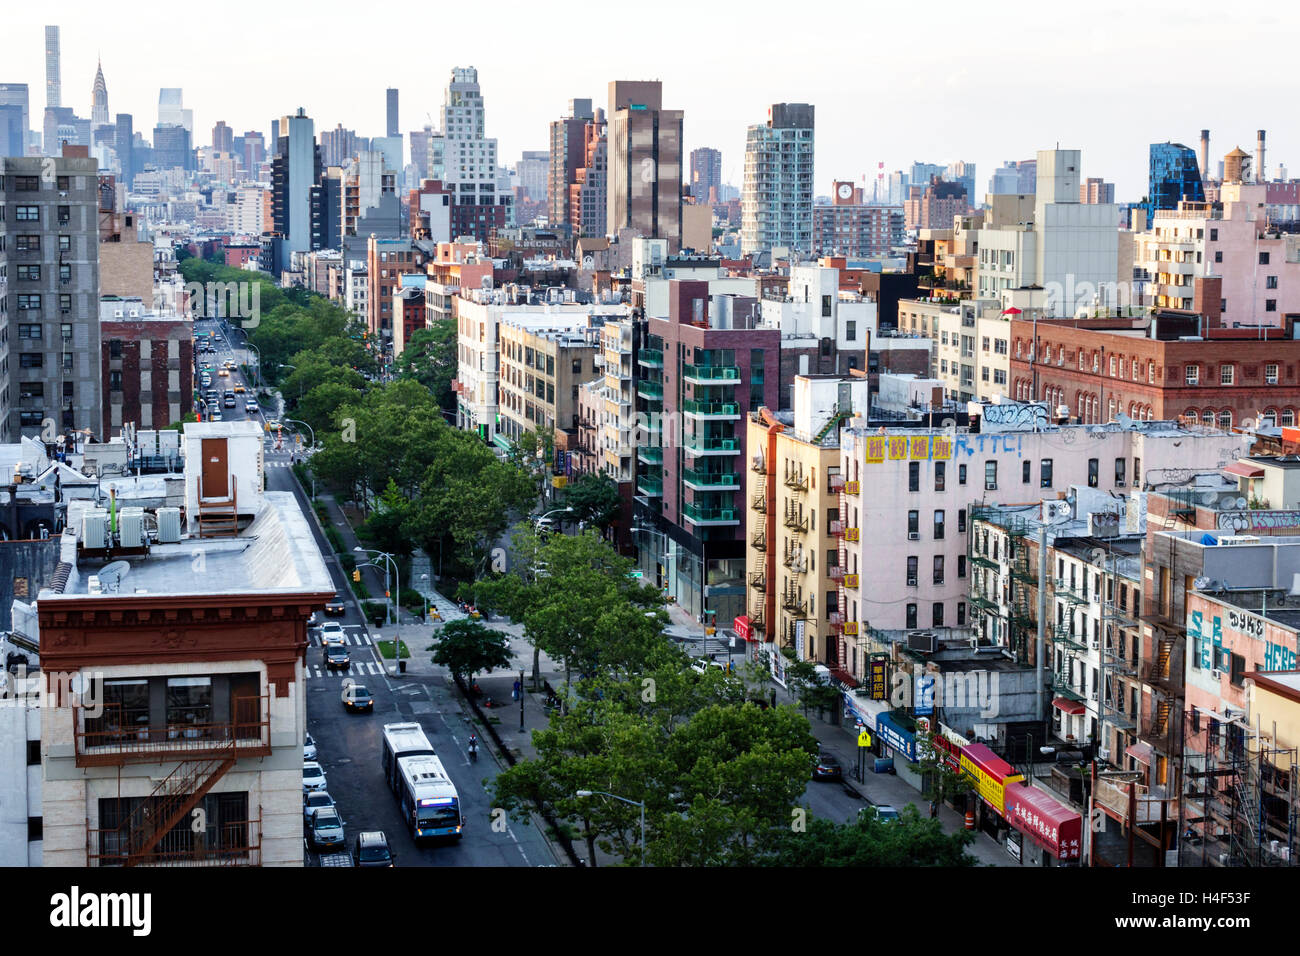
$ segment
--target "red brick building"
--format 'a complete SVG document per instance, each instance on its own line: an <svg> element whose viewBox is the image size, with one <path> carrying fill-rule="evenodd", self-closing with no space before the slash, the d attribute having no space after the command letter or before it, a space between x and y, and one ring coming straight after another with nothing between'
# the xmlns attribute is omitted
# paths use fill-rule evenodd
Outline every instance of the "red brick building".
<svg viewBox="0 0 1300 956"><path fill-rule="evenodd" d="M193 408L194 358L191 322L175 316L163 316L145 311L140 299L104 298L100 310L101 368L104 395L102 436L104 440L120 434L123 422L131 422L144 429L161 428L180 420Z"/></svg>
<svg viewBox="0 0 1300 956"><path fill-rule="evenodd" d="M1172 420L1184 417L1226 428L1240 426L1248 420L1261 424L1270 417L1275 425L1296 425L1300 406L1300 342L1289 337L1290 330L1203 329L1200 315L1179 312L1132 320L1038 320L1038 359L1032 362L1035 322L1012 319L1009 394L1014 400L1046 400L1053 408L1064 406L1071 418L1086 423L1111 421L1119 412L1136 419Z"/></svg>

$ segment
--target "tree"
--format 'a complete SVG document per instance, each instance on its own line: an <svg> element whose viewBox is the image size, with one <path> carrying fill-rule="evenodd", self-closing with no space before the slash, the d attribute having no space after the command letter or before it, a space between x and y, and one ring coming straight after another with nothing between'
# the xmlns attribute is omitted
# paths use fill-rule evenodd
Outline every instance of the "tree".
<svg viewBox="0 0 1300 956"><path fill-rule="evenodd" d="M435 636L433 663L446 667L455 675L467 681L480 671L491 672L494 668L509 666L513 658L506 635L479 622L468 619L459 619L445 623L440 633Z"/></svg>
<svg viewBox="0 0 1300 956"><path fill-rule="evenodd" d="M936 747L933 742L936 735L933 731L927 732L922 731L916 734L917 763L922 773L926 783L924 794L937 804L942 804L951 796L969 791L971 787L970 778L959 769L953 767L946 757L946 751L941 747Z"/></svg>
<svg viewBox="0 0 1300 956"><path fill-rule="evenodd" d="M965 830L946 835L937 820L922 819L913 805L901 810L899 821L881 822L864 814L856 823L840 824L820 818L810 818L805 829L793 829L789 826L772 828L763 835L758 849L751 859L752 865L786 867L971 867L978 862L964 850L974 841L974 834Z"/></svg>
<svg viewBox="0 0 1300 956"><path fill-rule="evenodd" d="M415 330L395 364L401 377L413 379L428 389L440 406L447 411L454 411L456 402L451 386L458 370L456 321L452 319L436 320L431 327Z"/></svg>
<svg viewBox="0 0 1300 956"><path fill-rule="evenodd" d="M619 514L622 502L616 483L605 473L586 473L566 486L561 503L573 509L569 520L584 522L587 527L602 529L607 528Z"/></svg>

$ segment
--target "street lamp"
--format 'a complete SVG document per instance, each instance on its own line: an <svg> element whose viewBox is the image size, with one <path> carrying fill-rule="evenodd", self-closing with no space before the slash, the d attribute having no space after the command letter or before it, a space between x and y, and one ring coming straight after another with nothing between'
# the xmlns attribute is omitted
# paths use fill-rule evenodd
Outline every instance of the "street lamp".
<svg viewBox="0 0 1300 956"><path fill-rule="evenodd" d="M314 450L316 444L314 437L314 429L307 423L303 421L288 418L284 418L281 422L301 425L308 428L311 442L311 449ZM312 499L316 499L316 489L314 471L312 473Z"/></svg>
<svg viewBox="0 0 1300 956"><path fill-rule="evenodd" d="M429 576L427 573L422 573L419 578L424 583L422 596L424 599L424 619L427 625L429 621L429 610L428 612L429 603L428 592L429 588L428 584Z"/></svg>
<svg viewBox="0 0 1300 956"><path fill-rule="evenodd" d="M251 348L258 359L256 364L258 384L260 387L260 368L261 364L260 351L249 339L247 330L239 326L232 326L230 330L240 332L244 337L244 346L246 350Z"/></svg>
<svg viewBox="0 0 1300 956"><path fill-rule="evenodd" d="M574 508L567 506L562 508L552 510L534 519L534 525L540 528L541 523L547 520L551 515L561 513L572 513Z"/></svg>
<svg viewBox="0 0 1300 956"><path fill-rule="evenodd" d="M640 843L641 855L640 865L645 867L645 805L643 801L637 801L603 791L578 790L575 795L580 798L588 798L594 795L603 795L640 808Z"/></svg>
<svg viewBox="0 0 1300 956"><path fill-rule="evenodd" d="M401 632L400 609L400 573L396 561L392 555L381 551L356 546L353 550L358 553L367 553L380 556L391 566L394 579L394 587L398 594L398 602L395 618L396 637L394 641L394 651L395 671L400 669ZM388 611L391 616L394 608L390 590L388 600Z"/></svg>

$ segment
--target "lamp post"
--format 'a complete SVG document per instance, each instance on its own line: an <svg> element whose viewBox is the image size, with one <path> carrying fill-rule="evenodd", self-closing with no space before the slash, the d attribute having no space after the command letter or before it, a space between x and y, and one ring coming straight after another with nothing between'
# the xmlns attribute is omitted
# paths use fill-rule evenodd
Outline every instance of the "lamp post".
<svg viewBox="0 0 1300 956"><path fill-rule="evenodd" d="M296 424L308 428L311 441L311 448L315 449L314 429L307 423L303 421L287 418L281 420L286 423ZM316 497L316 489L314 472L312 472L312 495L313 501Z"/></svg>
<svg viewBox="0 0 1300 956"><path fill-rule="evenodd" d="M260 354L260 350L249 341L249 337L247 331L243 328L239 326L231 326L230 330L240 332L244 338L244 346L246 350L252 349L257 358L257 364L256 364L258 384L260 387L260 369L261 363Z"/></svg>
<svg viewBox="0 0 1300 956"><path fill-rule="evenodd" d="M574 508L567 506L566 507L555 509L544 514L534 520L534 526L540 528L541 524L554 514L565 513L572 513Z"/></svg>
<svg viewBox="0 0 1300 956"><path fill-rule="evenodd" d="M634 800L603 791L583 790L578 790L575 795L580 798L586 798L596 795L606 796L640 808L640 865L645 867L645 802Z"/></svg>
<svg viewBox="0 0 1300 956"><path fill-rule="evenodd" d="M353 550L358 553L367 553L384 558L392 570L394 579L394 586L398 593L398 602L395 618L394 662L394 672L400 669L401 632L400 609L400 573L396 562L392 555L378 550L366 549L356 546ZM388 601L388 609L390 616L393 611L393 602L390 591Z"/></svg>

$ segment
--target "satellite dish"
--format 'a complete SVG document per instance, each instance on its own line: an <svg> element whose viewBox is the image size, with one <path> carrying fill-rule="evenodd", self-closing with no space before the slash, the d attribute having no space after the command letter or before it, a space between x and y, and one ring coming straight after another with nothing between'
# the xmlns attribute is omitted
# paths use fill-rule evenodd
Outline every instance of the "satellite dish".
<svg viewBox="0 0 1300 956"><path fill-rule="evenodd" d="M1205 590L1210 583L1210 579L1205 576L1200 576L1194 579L1193 584L1194 588L1199 591Z"/></svg>
<svg viewBox="0 0 1300 956"><path fill-rule="evenodd" d="M106 591L115 592L119 590L122 579L126 576L130 569L130 562L123 560L118 560L105 565L98 573L100 580Z"/></svg>

